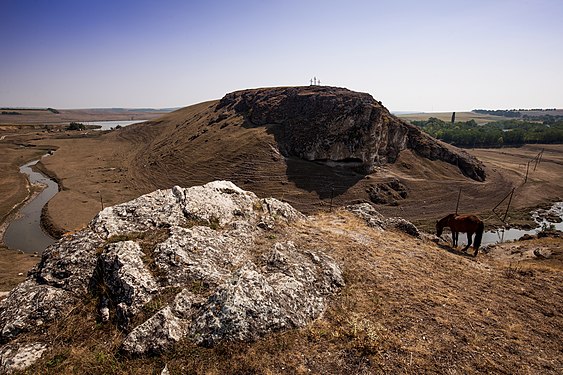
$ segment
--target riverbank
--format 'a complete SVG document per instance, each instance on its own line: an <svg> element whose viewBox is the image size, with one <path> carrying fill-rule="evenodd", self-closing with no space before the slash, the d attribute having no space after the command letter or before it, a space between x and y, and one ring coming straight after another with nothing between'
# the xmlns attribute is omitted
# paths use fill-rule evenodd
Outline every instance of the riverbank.
<svg viewBox="0 0 563 375"><path fill-rule="evenodd" d="M0 244L0 300L2 297L3 292L7 292L14 288L15 286L24 281L27 275L27 272L37 264L41 258L38 254L26 254L16 250L10 250Z"/></svg>

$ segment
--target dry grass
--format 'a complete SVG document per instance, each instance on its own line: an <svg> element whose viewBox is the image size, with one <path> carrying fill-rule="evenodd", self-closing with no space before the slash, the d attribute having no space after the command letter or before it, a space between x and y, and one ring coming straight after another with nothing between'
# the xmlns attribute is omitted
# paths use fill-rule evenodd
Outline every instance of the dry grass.
<svg viewBox="0 0 563 375"><path fill-rule="evenodd" d="M202 348L185 341L173 350L154 357L128 358L120 356L117 350L124 335L114 327L95 323L94 302L87 301L65 318L41 336L57 345L29 372L57 374L93 373L116 374L159 373L166 363L172 374L196 373L207 374L317 374L395 374L445 373L450 374L494 373L527 374L559 374L563 367L561 353L563 349L563 274L550 268L503 261L489 255L470 258L446 251L434 243L395 232L384 232L367 227L359 219L346 212L338 211L332 214L319 214L309 220L278 230L274 235L292 240L300 247L324 251L343 265L346 286L330 303L324 315L304 328L275 333L253 343L223 343L211 348Z"/></svg>

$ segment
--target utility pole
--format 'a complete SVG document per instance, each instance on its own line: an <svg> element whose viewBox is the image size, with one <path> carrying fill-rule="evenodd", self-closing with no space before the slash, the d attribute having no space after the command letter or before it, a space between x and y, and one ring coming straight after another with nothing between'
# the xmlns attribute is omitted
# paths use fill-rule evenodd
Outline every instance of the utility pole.
<svg viewBox="0 0 563 375"><path fill-rule="evenodd" d="M456 205L455 215L457 216L458 212L458 210L461 194L462 189L460 186L459 190L458 197Z"/></svg>

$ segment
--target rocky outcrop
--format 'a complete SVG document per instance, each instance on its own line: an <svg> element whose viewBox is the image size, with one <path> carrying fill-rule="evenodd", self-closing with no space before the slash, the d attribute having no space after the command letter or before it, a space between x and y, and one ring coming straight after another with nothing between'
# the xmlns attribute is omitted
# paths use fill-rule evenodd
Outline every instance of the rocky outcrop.
<svg viewBox="0 0 563 375"><path fill-rule="evenodd" d="M20 344L6 345L0 349L0 373L5 373L9 374L16 371L21 371L33 364L37 360L40 358L47 349L47 345L40 343L26 343L24 344Z"/></svg>
<svg viewBox="0 0 563 375"><path fill-rule="evenodd" d="M406 186L397 179L395 177L389 181L370 185L366 190L371 202L378 204L397 205L399 201L404 199L408 197L408 192Z"/></svg>
<svg viewBox="0 0 563 375"><path fill-rule="evenodd" d="M217 106L215 118L225 119L232 113L242 117L246 125L251 127L266 126L276 137L280 151L285 155L312 161L325 162L331 165L348 165L364 173L370 173L375 166L394 162L401 151L409 148L420 155L433 160L440 160L456 165L464 175L482 182L486 176L481 164L477 159L462 151L438 141L422 132L418 128L403 121L390 114L386 108L369 94L355 92L341 88L318 86L295 87L258 89L233 92L223 97Z"/></svg>
<svg viewBox="0 0 563 375"><path fill-rule="evenodd" d="M339 265L320 249L303 247L281 238L265 242L269 232L306 218L287 204L270 198L263 199L226 181L215 181L202 186L159 190L136 199L101 211L86 229L64 238L46 250L41 261L29 275L27 280L14 289L0 304L0 325L2 352L15 355L13 340L25 332L35 332L69 313L75 304L89 298L97 300L100 321L119 326L124 335L122 351L133 355L162 352L181 340L189 340L200 345L213 345L222 340L254 340L273 331L303 326L320 315L326 307L328 298L344 285Z"/></svg>
<svg viewBox="0 0 563 375"><path fill-rule="evenodd" d="M417 227L413 224L405 219L396 217L386 218L382 215L372 206L368 203L361 203L347 206L344 208L351 212L366 222L368 226L381 229L381 230L394 229L415 237L419 237L420 233Z"/></svg>

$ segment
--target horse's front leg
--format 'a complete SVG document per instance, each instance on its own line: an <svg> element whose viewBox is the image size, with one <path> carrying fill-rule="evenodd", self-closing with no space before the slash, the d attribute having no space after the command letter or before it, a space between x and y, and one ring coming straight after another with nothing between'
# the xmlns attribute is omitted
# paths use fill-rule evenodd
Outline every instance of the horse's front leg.
<svg viewBox="0 0 563 375"><path fill-rule="evenodd" d="M472 232L468 232L467 235L467 237L468 241L467 246L465 246L463 250L464 252L471 246L472 242L472 238L473 234Z"/></svg>

